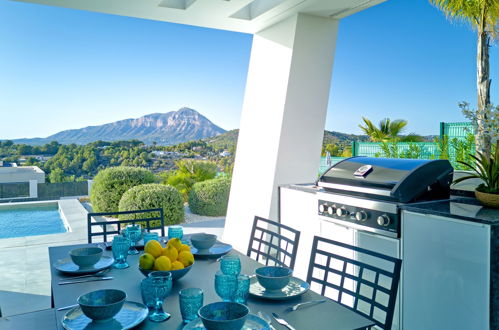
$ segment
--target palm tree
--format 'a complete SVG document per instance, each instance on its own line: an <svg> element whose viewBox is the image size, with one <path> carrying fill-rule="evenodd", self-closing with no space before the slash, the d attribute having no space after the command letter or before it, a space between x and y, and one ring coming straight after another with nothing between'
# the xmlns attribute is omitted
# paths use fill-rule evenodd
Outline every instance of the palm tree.
<svg viewBox="0 0 499 330"><path fill-rule="evenodd" d="M434 5L445 13L448 18L459 20L469 23L477 32L477 94L478 98L476 116L477 114L477 132L475 136L475 140L476 150L481 152L489 157L491 150L491 140L489 135L485 134L487 118L486 110L490 105L490 86L491 82L489 74L489 54L490 42L498 35L499 21L499 0L428 0Z"/></svg>
<svg viewBox="0 0 499 330"><path fill-rule="evenodd" d="M388 118L385 118L380 121L377 128L368 118L362 117L362 118L366 126L358 125L364 132L364 133L370 137L371 141L376 142L383 142L392 141L398 138L399 135L404 129L407 124L407 121L399 119L392 121Z"/></svg>

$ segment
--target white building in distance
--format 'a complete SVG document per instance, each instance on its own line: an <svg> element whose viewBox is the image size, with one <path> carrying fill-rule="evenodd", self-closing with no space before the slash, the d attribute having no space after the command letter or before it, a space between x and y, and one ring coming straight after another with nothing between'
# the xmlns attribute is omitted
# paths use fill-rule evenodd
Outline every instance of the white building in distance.
<svg viewBox="0 0 499 330"><path fill-rule="evenodd" d="M17 166L0 166L0 183L12 183L29 182L35 179L39 183L45 183L45 172L36 166Z"/></svg>

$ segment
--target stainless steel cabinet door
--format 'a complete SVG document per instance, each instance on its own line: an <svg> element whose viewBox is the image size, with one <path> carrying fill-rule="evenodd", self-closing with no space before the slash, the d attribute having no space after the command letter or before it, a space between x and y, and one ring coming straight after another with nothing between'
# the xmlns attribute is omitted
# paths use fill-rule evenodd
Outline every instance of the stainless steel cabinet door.
<svg viewBox="0 0 499 330"><path fill-rule="evenodd" d="M437 329L470 330L489 329L490 228L488 226L435 216L418 214L404 211L402 220L403 286L403 330Z"/></svg>

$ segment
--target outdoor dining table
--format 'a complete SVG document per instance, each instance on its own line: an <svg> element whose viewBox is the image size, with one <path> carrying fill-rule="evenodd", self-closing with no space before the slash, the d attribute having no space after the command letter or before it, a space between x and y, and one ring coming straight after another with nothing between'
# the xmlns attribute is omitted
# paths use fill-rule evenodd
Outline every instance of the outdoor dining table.
<svg viewBox="0 0 499 330"><path fill-rule="evenodd" d="M318 294L310 290L300 297L292 300L276 301L266 300L249 296L248 305L251 313L256 314L260 311L270 315L273 311L278 314L298 330L303 329L330 329L341 330L364 329L374 325L372 321L331 300L318 304L311 305L292 312L285 311L287 308L298 303L323 298ZM65 285L58 285L59 281L70 277L51 267L52 281L52 298L55 309L65 306L75 304L78 296L98 289L117 289L124 290L127 294L127 299L131 301L142 302L140 287L140 283L144 276L138 269L139 255L129 255L127 261L131 267L124 269L113 269L105 276L113 276L112 280ZM215 259L196 259L192 269L182 278L173 282L173 287L169 296L165 299L164 310L171 314L171 318L165 322L155 323L147 319L136 328L139 329L182 329L183 325L179 307L178 291L184 288L194 287L201 288L204 292L204 304L220 301L214 289L214 280L215 274L219 268L219 262ZM261 264L233 249L230 254L239 255L241 262L241 273L251 275ZM56 260L67 258L69 250L87 245L72 245L68 246L49 247L49 253L51 266ZM67 311L56 311L57 328L62 329L61 321ZM272 325L277 329L286 329L273 320ZM112 256L111 250L106 250L103 254Z"/></svg>

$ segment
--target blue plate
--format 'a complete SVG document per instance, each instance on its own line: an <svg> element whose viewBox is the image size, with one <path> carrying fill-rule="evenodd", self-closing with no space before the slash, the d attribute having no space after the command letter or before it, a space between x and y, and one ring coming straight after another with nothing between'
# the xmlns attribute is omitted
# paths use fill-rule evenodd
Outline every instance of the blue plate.
<svg viewBox="0 0 499 330"><path fill-rule="evenodd" d="M191 252L194 256L206 258L217 258L222 256L226 254L232 250L232 246L229 244L222 243L217 241L210 249L200 250L196 249L195 247L191 245Z"/></svg>
<svg viewBox="0 0 499 330"><path fill-rule="evenodd" d="M87 267L82 268L75 264L73 262L70 258L62 259L56 261L53 265L53 267L61 272L71 274L89 274L98 272L104 269L108 268L113 265L114 261L113 257L106 256L102 256L100 260L93 266Z"/></svg>
<svg viewBox="0 0 499 330"><path fill-rule="evenodd" d="M306 282L300 279L295 277L291 277L290 281L287 286L280 290L267 290L262 286L259 283L256 277L250 278L250 283L249 294L256 297L273 300L284 300L293 299L300 296L305 293L310 289L310 285Z"/></svg>
<svg viewBox="0 0 499 330"><path fill-rule="evenodd" d="M270 330L269 324L259 317L253 314L249 314L246 319L244 326L241 330ZM202 321L199 317L184 326L183 330L196 330L207 329L203 325Z"/></svg>
<svg viewBox="0 0 499 330"><path fill-rule="evenodd" d="M72 309L65 314L62 320L62 325L64 329L71 330L115 330L130 329L136 326L145 320L148 315L148 310L146 306L140 303L128 301L126 301L118 314L111 320L104 322L93 322L91 319L84 315L79 306Z"/></svg>

